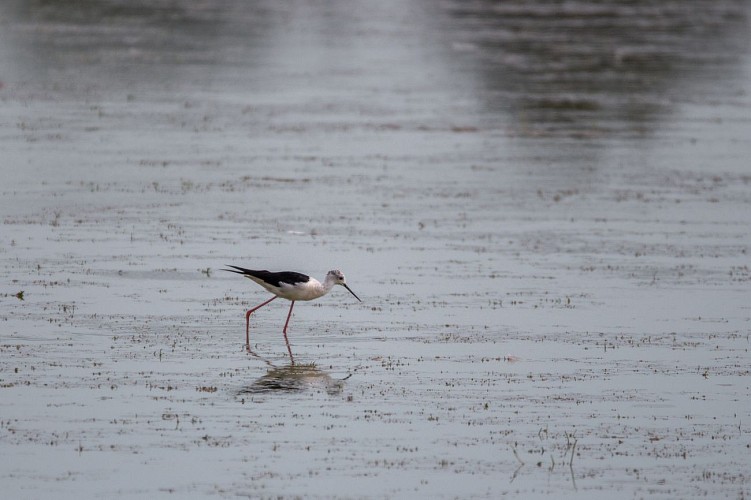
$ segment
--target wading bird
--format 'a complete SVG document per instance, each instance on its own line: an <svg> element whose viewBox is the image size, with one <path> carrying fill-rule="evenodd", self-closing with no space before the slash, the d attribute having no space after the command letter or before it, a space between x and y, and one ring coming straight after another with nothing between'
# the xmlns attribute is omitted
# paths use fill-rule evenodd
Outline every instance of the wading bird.
<svg viewBox="0 0 751 500"><path fill-rule="evenodd" d="M302 300L307 301L316 299L325 295L336 285L340 285L347 289L357 300L361 302L360 298L347 286L344 274L338 270L329 271L322 283L312 277L296 272L271 272L264 270L251 270L236 266L228 265L231 269L223 270L243 275L272 293L274 297L251 309L246 312L246 349L250 353L249 330L249 319L251 314L258 309L266 305L277 298L281 297L291 301L290 307L283 331L286 345L293 365L294 361L291 349L287 336L287 329L295 301Z"/></svg>

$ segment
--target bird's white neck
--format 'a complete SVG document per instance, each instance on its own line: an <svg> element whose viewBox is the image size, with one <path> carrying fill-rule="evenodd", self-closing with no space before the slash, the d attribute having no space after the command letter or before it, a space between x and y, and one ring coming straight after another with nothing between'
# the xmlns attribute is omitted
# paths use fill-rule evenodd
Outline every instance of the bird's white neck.
<svg viewBox="0 0 751 500"><path fill-rule="evenodd" d="M336 278L330 275L327 275L324 281L321 285L323 293L324 296L326 294L335 286L336 282Z"/></svg>

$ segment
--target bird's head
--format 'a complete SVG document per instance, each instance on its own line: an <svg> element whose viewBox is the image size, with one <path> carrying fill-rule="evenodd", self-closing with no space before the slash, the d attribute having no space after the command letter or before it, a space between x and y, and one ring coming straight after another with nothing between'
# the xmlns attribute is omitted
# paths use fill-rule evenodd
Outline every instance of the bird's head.
<svg viewBox="0 0 751 500"><path fill-rule="evenodd" d="M331 282L336 285L340 285L347 289L357 300L361 302L361 299L347 286L345 275L339 270L332 270L327 273L326 280Z"/></svg>

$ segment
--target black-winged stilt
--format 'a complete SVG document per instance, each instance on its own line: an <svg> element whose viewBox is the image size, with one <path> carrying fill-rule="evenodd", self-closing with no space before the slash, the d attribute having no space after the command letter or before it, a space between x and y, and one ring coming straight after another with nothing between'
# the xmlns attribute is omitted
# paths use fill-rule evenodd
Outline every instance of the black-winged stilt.
<svg viewBox="0 0 751 500"><path fill-rule="evenodd" d="M228 265L231 269L223 269L227 271L237 273L246 277L257 283L275 296L246 312L246 348L250 353L249 330L249 318L253 312L279 297L292 301L290 307L283 331L285 340L292 364L294 361L291 349L287 336L287 329L295 301L300 300L308 301L324 296L336 285L340 285L347 289L357 300L361 302L358 296L348 287L344 274L338 270L329 271L322 283L312 277L296 272L271 272L264 270L251 270L236 266Z"/></svg>

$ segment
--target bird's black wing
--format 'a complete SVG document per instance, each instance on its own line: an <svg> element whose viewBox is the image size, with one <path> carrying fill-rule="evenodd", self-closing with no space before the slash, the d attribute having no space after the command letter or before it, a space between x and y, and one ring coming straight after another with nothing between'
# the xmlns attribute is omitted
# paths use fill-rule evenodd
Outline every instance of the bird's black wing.
<svg viewBox="0 0 751 500"><path fill-rule="evenodd" d="M297 283L305 283L310 280L310 276L295 272L272 272L265 270L251 270L236 266L230 265L226 266L234 269L223 269L226 271L233 272L247 276L251 276L271 285L276 287L280 287L282 283L293 285Z"/></svg>

